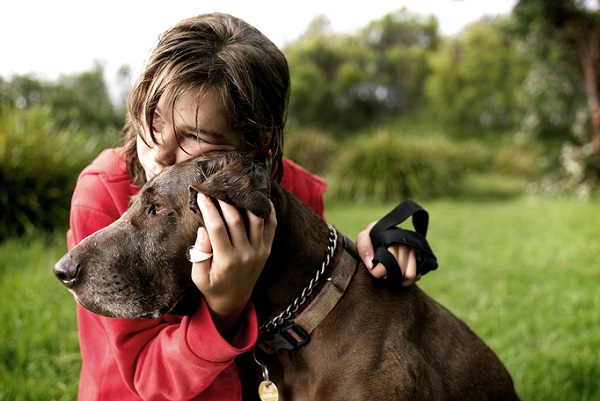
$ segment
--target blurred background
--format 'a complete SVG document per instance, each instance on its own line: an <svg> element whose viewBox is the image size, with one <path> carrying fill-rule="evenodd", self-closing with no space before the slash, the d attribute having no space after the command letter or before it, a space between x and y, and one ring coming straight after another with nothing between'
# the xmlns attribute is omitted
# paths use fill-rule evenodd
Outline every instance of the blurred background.
<svg viewBox="0 0 600 401"><path fill-rule="evenodd" d="M158 35L183 18L209 11L225 11L249 21L274 41L289 59L292 87L284 154L328 180L326 218L352 236L407 196L426 206L432 218L429 236L442 266L419 284L462 318L496 350L511 372L524 400L600 400L600 344L597 284L600 280L599 253L600 98L599 94L600 16L599 3L589 0L501 0L370 1L367 5L339 7L338 2L210 1L107 1L95 3L62 0L50 2L25 0L2 6L0 89L0 291L18 296L18 307L6 297L0 315L8 328L0 332L0 399L74 399L79 364L73 301L51 276L50 267L64 252L70 199L78 174L104 148L119 145L127 95Z"/></svg>

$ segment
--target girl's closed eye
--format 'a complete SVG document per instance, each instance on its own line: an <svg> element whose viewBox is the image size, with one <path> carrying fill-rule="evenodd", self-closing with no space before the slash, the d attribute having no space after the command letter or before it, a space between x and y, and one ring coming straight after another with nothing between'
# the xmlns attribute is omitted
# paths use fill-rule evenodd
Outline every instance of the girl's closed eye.
<svg viewBox="0 0 600 401"><path fill-rule="evenodd" d="M195 142L202 143L211 143L208 141L203 137L202 136L195 133L186 133L182 135L185 138L191 140Z"/></svg>
<svg viewBox="0 0 600 401"><path fill-rule="evenodd" d="M152 129L155 133L159 133L162 132L164 122L162 118L159 114L155 112L153 117L152 124Z"/></svg>

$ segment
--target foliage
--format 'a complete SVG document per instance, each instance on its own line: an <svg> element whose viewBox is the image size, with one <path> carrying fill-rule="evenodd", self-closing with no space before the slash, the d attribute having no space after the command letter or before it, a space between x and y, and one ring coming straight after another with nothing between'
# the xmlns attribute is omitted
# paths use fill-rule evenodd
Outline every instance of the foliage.
<svg viewBox="0 0 600 401"><path fill-rule="evenodd" d="M61 77L56 84L48 87L46 93L46 100L54 109L60 111L56 122L61 126L75 122L80 126L88 127L100 130L109 129L119 129L122 125L124 118L124 114L115 110L104 82L102 69L98 68L96 70L85 72L78 75Z"/></svg>
<svg viewBox="0 0 600 401"><path fill-rule="evenodd" d="M104 136L100 134L92 134L75 129L59 128L52 118L52 111L46 107L35 107L27 109L0 109L0 239L8 234L41 231L67 226L70 200L77 178L82 169L96 156L100 149L115 144L119 135L108 131Z"/></svg>
<svg viewBox="0 0 600 401"><path fill-rule="evenodd" d="M509 138L509 140L499 141L484 148L488 153L487 166L481 171L502 174L509 176L517 176L532 180L539 179L542 173L540 166L540 161L546 148L539 145L539 143L532 141L524 143L518 143L513 138Z"/></svg>
<svg viewBox="0 0 600 401"><path fill-rule="evenodd" d="M336 183L335 193L343 199L362 200L393 201L404 198L431 198L451 193L457 186L465 170L455 160L460 151L452 143L442 137L432 136L422 138L412 137L404 137L397 133L382 130L372 135L364 135L353 140L353 146L346 147L344 152L333 167L334 182Z"/></svg>
<svg viewBox="0 0 600 401"><path fill-rule="evenodd" d="M522 118L522 108L520 102L522 84L525 79L531 59L522 49L517 41L503 34L501 28L503 21L499 19L493 20L487 19L469 26L456 37L444 40L437 51L430 58L431 75L429 73L425 91L430 112L440 121L468 128L486 127L498 130L505 130L516 126Z"/></svg>
<svg viewBox="0 0 600 401"><path fill-rule="evenodd" d="M304 37L284 49L290 62L293 86L290 102L290 121L300 126L313 126L339 136L339 132L357 133L375 122L392 117L417 115L450 125L476 136L485 131L494 131L496 135L519 136L521 140L539 139L552 144L558 140L563 142L562 148L579 147L576 154L587 155L590 142L597 159L595 163L585 163L589 168L578 192L596 183L600 168L600 112L594 141L589 138L592 130L590 106L598 108L597 89L597 71L599 51L598 11L585 2L577 0L521 0L510 17L502 18L485 18L470 26L454 37L439 39L435 18L425 19L401 9L374 21L355 35L335 35L330 32L328 21L323 18L316 20ZM564 164L564 152L554 152L556 158L546 165L556 167L550 176L557 177L570 175Z"/></svg>
<svg viewBox="0 0 600 401"><path fill-rule="evenodd" d="M598 81L600 66L600 9L586 0L519 0L513 10L514 22L511 28L514 33L523 38L530 44L529 49L537 55L540 62L544 63L543 72L558 73L553 82L562 83L573 84L574 88L567 95L567 101L576 106L556 108L551 117L573 116L566 121L572 121L580 114L568 111L583 109L586 114L586 121L589 125L581 145L585 147L589 143L595 159L595 163L590 173L597 176L600 169L600 93ZM567 139L574 129L565 130ZM555 72L551 70L555 65L559 66Z"/></svg>
<svg viewBox="0 0 600 401"><path fill-rule="evenodd" d="M336 35L328 32L328 22L321 17L312 23L308 32L298 42L285 46L284 51L289 62L292 81L292 89L289 111L290 121L300 125L309 125L324 129L356 129L382 116L399 115L415 110L421 98L423 82L428 72L426 60L428 54L434 50L437 44L437 23L434 18L422 19L403 9L384 16L381 20L375 21L356 34Z"/></svg>
<svg viewBox="0 0 600 401"><path fill-rule="evenodd" d="M285 50L290 66L290 71L292 82L292 90L290 98L288 115L291 122L300 125L317 125L326 126L337 121L337 117L333 77L328 76L326 67L318 65L316 58L309 62L303 61L311 58L313 53L324 58L326 54L333 53L338 47L332 44L334 39L327 40L315 38L314 43L305 48L301 43L292 50Z"/></svg>
<svg viewBox="0 0 600 401"><path fill-rule="evenodd" d="M11 109L15 107L19 109L26 109L40 107L50 108L54 123L60 128L89 128L96 131L119 130L122 126L124 118L124 111L113 104L105 81L103 69L98 63L93 70L71 75L63 75L54 82L48 82L29 75L15 75L10 81L0 80L0 109Z"/></svg>
<svg viewBox="0 0 600 401"><path fill-rule="evenodd" d="M375 62L375 72L374 80L377 85L376 97L380 99L383 107L389 111L385 114L398 116L415 109L420 103L423 93L424 82L430 71L427 64L427 57L436 50L439 42L437 20L432 16L425 18L409 13L406 7L386 15L379 20L373 21L366 28L359 32L358 36L370 51Z"/></svg>
<svg viewBox="0 0 600 401"><path fill-rule="evenodd" d="M494 132L482 132L474 136L466 136L459 130L422 118L400 118L382 122L356 135L350 135L338 142L328 159L332 161L326 173L334 198L339 197L348 200L394 201L401 196L420 196L428 198L469 196L474 176L485 178L489 184L489 194L493 197L497 194L503 197L508 193L522 195L527 184L539 180L542 175L541 161L548 148L533 140L526 141L507 135L500 137ZM499 180L505 181L506 185L495 182ZM500 188L509 188L508 192Z"/></svg>
<svg viewBox="0 0 600 401"><path fill-rule="evenodd" d="M286 157L294 161L313 173L321 175L325 174L329 169L335 158L331 155L335 155L339 146L332 136L315 129L306 129L294 129L290 130L286 133L285 148L284 153Z"/></svg>
<svg viewBox="0 0 600 401"><path fill-rule="evenodd" d="M313 21L302 38L283 48L289 62L292 81L285 154L314 172L329 175L331 160L337 162L348 148L370 140L356 138L363 133L371 135L379 126L394 132L394 121L414 120L421 124L436 125L436 135L446 136L454 149L460 148L459 156L452 160L452 169L483 171L537 178L539 150L528 146L533 143L543 143L547 151L540 160L548 175L531 189L537 193L556 194L561 193L594 194L599 181L600 167L597 157L600 142L591 141L590 97L587 89L591 81L582 71L581 50L572 32L583 32L584 43L593 44L598 14L588 3L577 0L520 0L512 15L505 18L485 18L452 37L439 37L437 22L433 17L423 17L401 9L386 15L352 34L334 34L324 16ZM0 78L0 108L3 116L42 108L52 122L50 139L63 131L76 132L97 142L104 142L104 133L120 129L124 111L111 103L101 64L91 71L62 77L55 82L47 82L31 76L15 76L9 81ZM351 180L347 176L341 181L348 190L362 179ZM429 171L445 171L435 166L435 159ZM452 180L447 186L449 192L456 182ZM582 174L572 166L584 167ZM335 182L340 173L330 175ZM384 180L379 186L394 182Z"/></svg>
<svg viewBox="0 0 600 401"><path fill-rule="evenodd" d="M548 140L560 139L571 142L577 138L588 136L590 127L590 118L586 111L586 103L582 72L576 47L563 42L564 36L548 22L542 23L544 12L556 12L556 3L548 4L535 1L520 2L508 24L503 27L504 31L516 38L521 38L521 46L527 52L535 56L523 85L523 96L522 100L524 116L521 128L525 135Z"/></svg>
<svg viewBox="0 0 600 401"><path fill-rule="evenodd" d="M529 184L528 189L530 193L547 197L575 197L581 199L587 199L594 198L598 192L598 179L599 175L596 169L595 158L591 147L589 144L585 146L578 146L568 143L564 143L560 148L558 160L559 166L548 169L548 173L539 180Z"/></svg>
<svg viewBox="0 0 600 401"><path fill-rule="evenodd" d="M587 136L590 128L588 115L585 110L585 97L580 87L581 83L581 76L565 58L563 48L557 47L548 55L553 61L549 63L536 60L532 63L522 84L521 98L522 118L520 128L525 135L548 141L564 140L571 141L578 136ZM535 47L536 43L528 43L523 45L528 49Z"/></svg>
<svg viewBox="0 0 600 401"><path fill-rule="evenodd" d="M98 64L93 70L69 76L62 76L55 82L46 82L29 75L12 77L10 81L0 80L0 190L0 239L8 234L30 232L66 226L71 196L77 177L83 168L96 156L100 149L117 143L119 129L124 119L124 112L112 104L104 78L102 69Z"/></svg>

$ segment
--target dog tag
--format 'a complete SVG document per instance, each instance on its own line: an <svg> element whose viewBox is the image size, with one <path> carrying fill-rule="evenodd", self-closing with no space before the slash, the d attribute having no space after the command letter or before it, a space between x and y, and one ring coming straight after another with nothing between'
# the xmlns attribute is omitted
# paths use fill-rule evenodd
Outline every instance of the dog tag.
<svg viewBox="0 0 600 401"><path fill-rule="evenodd" d="M262 381L259 386L259 396L262 401L278 401L278 390L276 386L273 382L269 381Z"/></svg>
<svg viewBox="0 0 600 401"><path fill-rule="evenodd" d="M262 369L263 380L260 384L258 390L261 401L278 401L278 390L275 384L269 380L269 375L268 370L266 365L258 363Z"/></svg>

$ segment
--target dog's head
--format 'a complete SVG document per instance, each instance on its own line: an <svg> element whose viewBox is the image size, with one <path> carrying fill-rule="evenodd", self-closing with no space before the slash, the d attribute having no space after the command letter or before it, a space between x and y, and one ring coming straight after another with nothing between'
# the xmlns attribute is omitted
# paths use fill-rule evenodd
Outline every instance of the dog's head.
<svg viewBox="0 0 600 401"><path fill-rule="evenodd" d="M126 318L158 317L171 310L188 291L196 289L191 279L191 264L185 257L187 247L195 242L198 227L204 223L196 202L197 192L203 192L212 198L222 200L239 208L248 210L260 217L267 218L270 212L269 198L271 179L267 171L247 156L233 152L215 152L170 167L147 183L132 200L129 209L117 221L83 240L54 266L54 273L68 288L83 307L103 316Z"/></svg>

